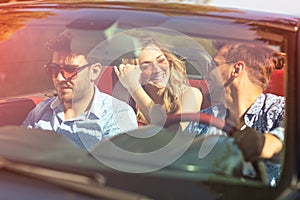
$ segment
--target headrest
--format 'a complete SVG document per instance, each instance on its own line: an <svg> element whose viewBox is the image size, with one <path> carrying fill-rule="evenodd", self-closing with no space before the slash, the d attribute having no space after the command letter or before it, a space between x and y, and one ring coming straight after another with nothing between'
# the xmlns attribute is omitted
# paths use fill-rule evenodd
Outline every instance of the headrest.
<svg viewBox="0 0 300 200"><path fill-rule="evenodd" d="M281 70L274 70L272 74L268 85L264 92L265 93L270 93L281 96L284 96L284 83L285 73L284 69L279 69Z"/></svg>

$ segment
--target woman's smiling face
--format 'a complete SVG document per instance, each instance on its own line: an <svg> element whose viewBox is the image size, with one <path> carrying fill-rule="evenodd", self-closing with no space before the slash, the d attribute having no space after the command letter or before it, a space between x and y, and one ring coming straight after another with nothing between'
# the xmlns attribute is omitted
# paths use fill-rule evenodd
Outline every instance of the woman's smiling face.
<svg viewBox="0 0 300 200"><path fill-rule="evenodd" d="M139 58L139 63L143 78L148 83L152 83L160 87L166 87L167 84L169 80L170 75L170 71L169 62L165 55L164 54L157 46L153 45L148 45L142 50L140 55Z"/></svg>

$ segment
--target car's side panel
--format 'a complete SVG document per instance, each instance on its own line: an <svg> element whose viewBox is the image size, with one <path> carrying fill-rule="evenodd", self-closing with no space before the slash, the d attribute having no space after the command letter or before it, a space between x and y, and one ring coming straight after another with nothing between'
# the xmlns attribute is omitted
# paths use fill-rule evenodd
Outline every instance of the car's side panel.
<svg viewBox="0 0 300 200"><path fill-rule="evenodd" d="M40 97L32 97L28 96L30 97L14 98L7 100L2 100L0 103L0 126L11 125L21 125L30 111L41 101L44 99Z"/></svg>

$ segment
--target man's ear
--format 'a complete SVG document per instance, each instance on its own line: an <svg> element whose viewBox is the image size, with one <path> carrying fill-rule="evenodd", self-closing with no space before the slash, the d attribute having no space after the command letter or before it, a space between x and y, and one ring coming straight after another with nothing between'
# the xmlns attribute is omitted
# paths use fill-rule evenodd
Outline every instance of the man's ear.
<svg viewBox="0 0 300 200"><path fill-rule="evenodd" d="M98 78L101 73L102 69L102 65L100 63L96 63L92 65L90 69L91 69L90 72L90 78L91 82L95 82Z"/></svg>
<svg viewBox="0 0 300 200"><path fill-rule="evenodd" d="M237 61L233 67L232 75L233 77L237 77L245 68L245 63L242 61L238 61L238 63Z"/></svg>

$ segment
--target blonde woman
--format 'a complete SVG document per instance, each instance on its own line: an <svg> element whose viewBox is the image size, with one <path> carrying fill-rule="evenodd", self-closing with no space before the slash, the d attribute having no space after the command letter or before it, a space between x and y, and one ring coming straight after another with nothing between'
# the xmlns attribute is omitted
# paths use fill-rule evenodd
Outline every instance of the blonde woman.
<svg viewBox="0 0 300 200"><path fill-rule="evenodd" d="M196 88L189 86L187 83L186 71L184 62L165 48L159 42L152 38L147 36L143 36L139 40L141 47L140 52L138 57L129 59L123 59L123 63L114 68L116 74L122 84L129 92L136 103L138 108L137 117L140 123L147 124L161 118L160 114L151 114L151 109L153 109L155 104L161 105L161 110L167 114L199 112L202 102L202 93ZM181 123L181 128L184 129L189 123Z"/></svg>

